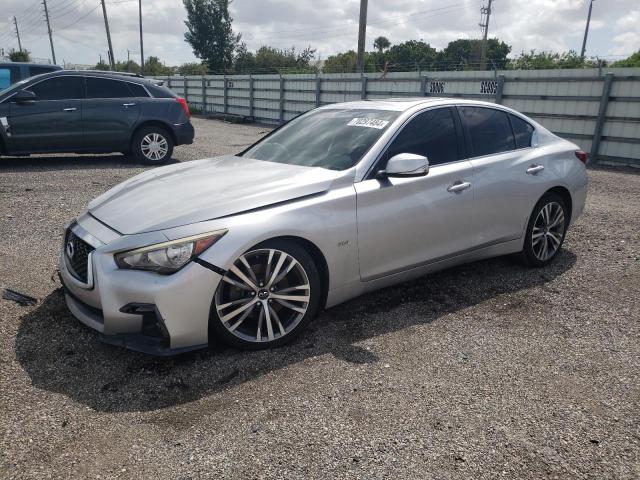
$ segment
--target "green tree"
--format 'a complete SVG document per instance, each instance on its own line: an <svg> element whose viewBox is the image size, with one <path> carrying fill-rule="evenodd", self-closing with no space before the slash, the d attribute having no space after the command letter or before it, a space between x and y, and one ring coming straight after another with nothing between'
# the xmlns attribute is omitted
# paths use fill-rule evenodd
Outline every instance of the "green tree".
<svg viewBox="0 0 640 480"><path fill-rule="evenodd" d="M597 63L588 59L584 59L573 50L561 53L557 52L539 51L532 50L528 53L522 52L519 56L511 61L508 66L511 69L548 69L561 68L570 69L592 67L596 67Z"/></svg>
<svg viewBox="0 0 640 480"><path fill-rule="evenodd" d="M235 73L244 74L254 73L263 74L288 73L312 73L317 70L309 64L315 56L315 50L309 47L298 53L293 47L290 49L280 49L272 47L264 46L260 48L254 53L248 51L245 44L243 43L237 48L234 69Z"/></svg>
<svg viewBox="0 0 640 480"><path fill-rule="evenodd" d="M197 75L201 76L207 74L209 70L207 65L203 63L185 63L178 67L177 70L179 75L187 76L188 75Z"/></svg>
<svg viewBox="0 0 640 480"><path fill-rule="evenodd" d="M30 53L26 50L16 50L12 49L9 53L9 57L10 61L15 62L29 62L31 61L30 57Z"/></svg>
<svg viewBox="0 0 640 480"><path fill-rule="evenodd" d="M384 63L387 62L387 71L407 71L417 69L433 68L438 56L436 49L422 41L410 40L393 46L386 53L376 55L376 59L375 63L378 70L384 68Z"/></svg>
<svg viewBox="0 0 640 480"><path fill-rule="evenodd" d="M175 73L175 67L168 67L162 64L158 57L152 55L146 59L145 63L145 67L144 74L148 76L166 76L171 75Z"/></svg>
<svg viewBox="0 0 640 480"><path fill-rule="evenodd" d="M232 28L232 19L229 13L230 0L183 0L187 14L185 40L191 45L195 55L207 63L209 69L220 72L224 72L232 66L235 51L240 39L240 35L234 35Z"/></svg>
<svg viewBox="0 0 640 480"><path fill-rule="evenodd" d="M349 50L349 51L330 56L326 60L322 68L323 73L352 73L357 71L357 53L353 50ZM376 72L376 60L374 55L368 52L365 52L364 61L364 72Z"/></svg>
<svg viewBox="0 0 640 480"><path fill-rule="evenodd" d="M633 54L625 59L614 62L612 66L615 67L640 67L640 50L639 50Z"/></svg>
<svg viewBox="0 0 640 480"><path fill-rule="evenodd" d="M478 69L480 67L482 44L481 40L458 39L449 43L445 49L440 54L438 61L438 70ZM504 68L508 61L507 56L511 51L511 46L495 38L487 40L487 69L498 68Z"/></svg>
<svg viewBox="0 0 640 480"><path fill-rule="evenodd" d="M128 72L133 73L140 74L141 70L140 65L132 60L127 61L117 61L115 65L115 70L119 72Z"/></svg>
<svg viewBox="0 0 640 480"><path fill-rule="evenodd" d="M391 43L387 37L383 36L378 36L374 41L373 47L380 53L387 49L391 46Z"/></svg>
<svg viewBox="0 0 640 480"><path fill-rule="evenodd" d="M95 70L108 71L110 70L110 65L103 60L101 58L100 61L95 65L93 69Z"/></svg>

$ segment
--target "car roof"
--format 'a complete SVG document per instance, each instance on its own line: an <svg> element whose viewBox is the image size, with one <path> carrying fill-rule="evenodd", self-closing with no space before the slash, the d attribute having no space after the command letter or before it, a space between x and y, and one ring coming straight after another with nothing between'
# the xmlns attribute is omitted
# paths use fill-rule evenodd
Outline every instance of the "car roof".
<svg viewBox="0 0 640 480"><path fill-rule="evenodd" d="M320 108L323 109L354 109L387 110L402 112L408 111L420 106L471 105L486 106L500 109L512 112L513 110L498 104L486 101L474 100L463 98L429 97L402 97L398 98L390 97L392 98L375 99L371 99L330 104Z"/></svg>
<svg viewBox="0 0 640 480"><path fill-rule="evenodd" d="M0 62L0 67L7 66L20 66L37 67L41 67L50 68L56 70L62 70L62 67L58 66L59 65L47 64L38 63L24 62Z"/></svg>
<svg viewBox="0 0 640 480"><path fill-rule="evenodd" d="M141 77L141 76L127 72L118 72L94 70L58 70L60 71L50 72L42 75L41 78L48 78L58 76L64 76L71 75L78 76L97 77L123 80L129 82L142 84L157 83L154 79Z"/></svg>

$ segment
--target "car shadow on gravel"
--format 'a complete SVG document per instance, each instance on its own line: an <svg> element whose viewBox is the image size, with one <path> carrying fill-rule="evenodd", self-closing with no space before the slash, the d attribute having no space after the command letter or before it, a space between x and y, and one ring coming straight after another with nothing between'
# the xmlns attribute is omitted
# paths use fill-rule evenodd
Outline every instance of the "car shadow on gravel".
<svg viewBox="0 0 640 480"><path fill-rule="evenodd" d="M186 403L313 357L331 354L349 363L370 363L379 361L376 354L356 344L367 339L413 326L442 321L445 315L465 309L504 294L510 294L543 285L572 268L577 258L571 251L563 250L554 263L543 269L528 269L504 257L461 266L363 296L322 313L296 341L282 348L255 352L246 352L216 347L171 358L156 358L101 343L94 332L76 321L68 312L60 289L51 293L36 307L22 317L16 340L17 358L36 388L59 393L99 411L149 411ZM521 307L527 309L527 293L522 291L523 301Z"/></svg>

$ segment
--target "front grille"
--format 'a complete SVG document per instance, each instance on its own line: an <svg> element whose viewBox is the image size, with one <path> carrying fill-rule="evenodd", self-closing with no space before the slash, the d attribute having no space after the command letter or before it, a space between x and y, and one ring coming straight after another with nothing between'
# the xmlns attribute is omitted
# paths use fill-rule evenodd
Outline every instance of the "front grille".
<svg viewBox="0 0 640 480"><path fill-rule="evenodd" d="M89 255L95 248L84 241L72 232L71 229L68 229L65 237L64 254L70 271L76 278L84 283L87 283L88 257Z"/></svg>

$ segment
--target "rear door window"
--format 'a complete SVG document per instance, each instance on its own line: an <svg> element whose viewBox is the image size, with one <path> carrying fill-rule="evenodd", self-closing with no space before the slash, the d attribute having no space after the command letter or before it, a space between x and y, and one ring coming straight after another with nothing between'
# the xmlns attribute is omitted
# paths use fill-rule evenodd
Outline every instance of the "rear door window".
<svg viewBox="0 0 640 480"><path fill-rule="evenodd" d="M127 98L134 97L134 94L125 82L109 79L91 77L87 77L87 99Z"/></svg>
<svg viewBox="0 0 640 480"><path fill-rule="evenodd" d="M84 78L77 76L57 76L43 81L26 88L26 89L35 93L38 101L79 99L83 99L84 83Z"/></svg>
<svg viewBox="0 0 640 480"><path fill-rule="evenodd" d="M400 153L411 153L426 156L431 166L455 161L461 158L458 147L458 141L453 113L451 108L439 108L421 113L415 117L402 129L388 149L386 157L388 159Z"/></svg>
<svg viewBox="0 0 640 480"><path fill-rule="evenodd" d="M527 148L531 146L532 136L534 131L534 127L529 123L514 115L509 115L513 129L516 144L516 148Z"/></svg>
<svg viewBox="0 0 640 480"><path fill-rule="evenodd" d="M495 154L508 151L515 149L515 141L507 113L496 109L479 107L459 107L461 117L469 135L473 150L475 156L481 156Z"/></svg>
<svg viewBox="0 0 640 480"><path fill-rule="evenodd" d="M138 84L131 83L127 83L128 87L130 88L133 93L135 97L142 98L149 97L149 95L143 86Z"/></svg>

